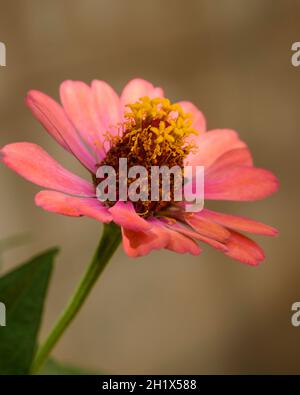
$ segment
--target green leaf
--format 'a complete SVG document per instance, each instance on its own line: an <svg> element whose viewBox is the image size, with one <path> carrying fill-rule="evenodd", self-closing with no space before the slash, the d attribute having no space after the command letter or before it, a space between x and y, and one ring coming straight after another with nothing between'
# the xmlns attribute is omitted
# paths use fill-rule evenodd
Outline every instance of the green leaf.
<svg viewBox="0 0 300 395"><path fill-rule="evenodd" d="M56 248L45 252L0 278L0 302L4 303L6 310L6 326L0 326L0 374L28 374L37 344L37 337L41 321L44 303L45 298L53 266L54 258L58 251Z"/></svg>
<svg viewBox="0 0 300 395"><path fill-rule="evenodd" d="M38 374L43 375L96 375L100 374L93 371L91 371L77 367L67 364L63 364L57 361L52 358L50 358L45 364L39 372Z"/></svg>

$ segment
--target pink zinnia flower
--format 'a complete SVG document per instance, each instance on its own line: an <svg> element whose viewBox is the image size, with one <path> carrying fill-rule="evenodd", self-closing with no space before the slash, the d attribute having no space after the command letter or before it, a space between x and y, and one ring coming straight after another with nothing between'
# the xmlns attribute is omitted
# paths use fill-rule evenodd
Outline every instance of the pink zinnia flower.
<svg viewBox="0 0 300 395"><path fill-rule="evenodd" d="M26 101L34 115L54 139L67 151L74 155L91 174L91 182L81 178L64 168L36 144L23 142L6 145L1 151L1 161L26 179L47 189L38 193L35 198L36 204L48 211L75 217L84 215L105 223L113 221L122 228L123 248L129 256L135 257L148 254L151 250L164 248L180 253L188 252L195 255L202 251L197 241L206 243L235 259L251 265L256 265L264 259L264 253L258 245L240 232L274 236L277 232L274 228L247 218L220 213L206 208L197 213L186 213L182 204L155 202L138 203L118 201L110 205L100 202L96 197L97 179L95 175L100 163L115 165L115 160L126 155L131 158L132 163L150 166L154 163L169 165L167 157L172 157L172 164L204 165L205 169L205 200L253 201L264 198L276 191L278 187L278 181L272 173L263 169L254 167L250 151L235 131L227 129L206 130L206 119L194 104L185 101L173 106L164 96L163 90L142 79L134 79L127 84L119 97L107 83L96 80L89 86L79 81L64 81L60 88L61 105L48 96L38 91L29 91ZM170 133L165 131L172 123L170 113L183 115ZM159 113L156 106L166 106L163 114ZM134 146L133 135L142 141ZM191 122L185 123L187 113L191 114ZM163 155L173 151L175 155Z"/></svg>

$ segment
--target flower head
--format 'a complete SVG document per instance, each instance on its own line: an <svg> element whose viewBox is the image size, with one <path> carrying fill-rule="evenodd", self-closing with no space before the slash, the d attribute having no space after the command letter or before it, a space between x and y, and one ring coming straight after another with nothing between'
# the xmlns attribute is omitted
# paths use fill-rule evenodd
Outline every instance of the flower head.
<svg viewBox="0 0 300 395"><path fill-rule="evenodd" d="M206 208L196 213L185 212L183 203L175 201L173 194L170 200L122 201L117 194L114 202L100 202L96 196L97 186L101 180L96 176L99 166L110 165L119 173L119 158L126 158L129 166L143 165L148 171L154 166L178 166L181 170L185 165L205 167L205 200L218 200L251 201L264 198L277 190L278 182L274 175L266 170L254 167L251 154L245 143L241 141L235 131L227 129L206 130L206 122L202 113L190 102L171 103L164 95L163 90L142 79L135 79L126 84L120 98L109 85L102 81L93 81L90 86L78 81L66 81L61 84L60 94L62 105L39 91L30 91L25 102L50 135L66 150L77 158L92 176L90 181L81 178L68 171L47 154L41 147L31 143L16 143L7 145L1 149L1 161L28 180L48 189L37 193L35 203L48 211L71 216L87 216L106 223L113 221L122 228L123 246L127 254L134 257L148 254L151 250L164 248L180 253L188 252L195 255L201 252L198 241L206 243L235 259L253 265L257 264L265 258L262 249L252 240L239 232L245 232L274 236L277 232L274 228L243 217L220 213ZM129 184L135 180L128 180Z"/></svg>

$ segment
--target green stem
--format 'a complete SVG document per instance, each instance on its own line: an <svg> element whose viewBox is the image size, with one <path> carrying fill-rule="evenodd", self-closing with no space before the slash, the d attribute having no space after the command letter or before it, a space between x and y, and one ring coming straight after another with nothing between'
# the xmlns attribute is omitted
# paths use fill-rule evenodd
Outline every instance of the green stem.
<svg viewBox="0 0 300 395"><path fill-rule="evenodd" d="M105 224L102 236L99 244L91 262L69 302L43 344L38 349L34 360L31 369L32 374L36 373L42 366L50 354L52 350L80 309L106 265L119 245L121 240L121 235L120 228L112 223L110 224Z"/></svg>

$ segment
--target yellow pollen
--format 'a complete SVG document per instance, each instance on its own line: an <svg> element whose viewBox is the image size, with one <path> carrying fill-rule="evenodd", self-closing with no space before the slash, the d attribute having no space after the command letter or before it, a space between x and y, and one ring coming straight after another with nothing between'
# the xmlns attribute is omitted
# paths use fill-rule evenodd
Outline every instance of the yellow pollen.
<svg viewBox="0 0 300 395"><path fill-rule="evenodd" d="M125 115L125 120L123 127L125 131L124 138L126 141L131 143L131 153L139 157L143 153L143 160L147 160L153 162L160 162L159 158L166 155L186 157L193 147L190 143L186 142L187 137L198 132L191 127L192 122L190 113L185 113L179 104L171 104L169 100L165 98L159 98L151 99L148 97L143 97L134 104L127 105L128 110Z"/></svg>

